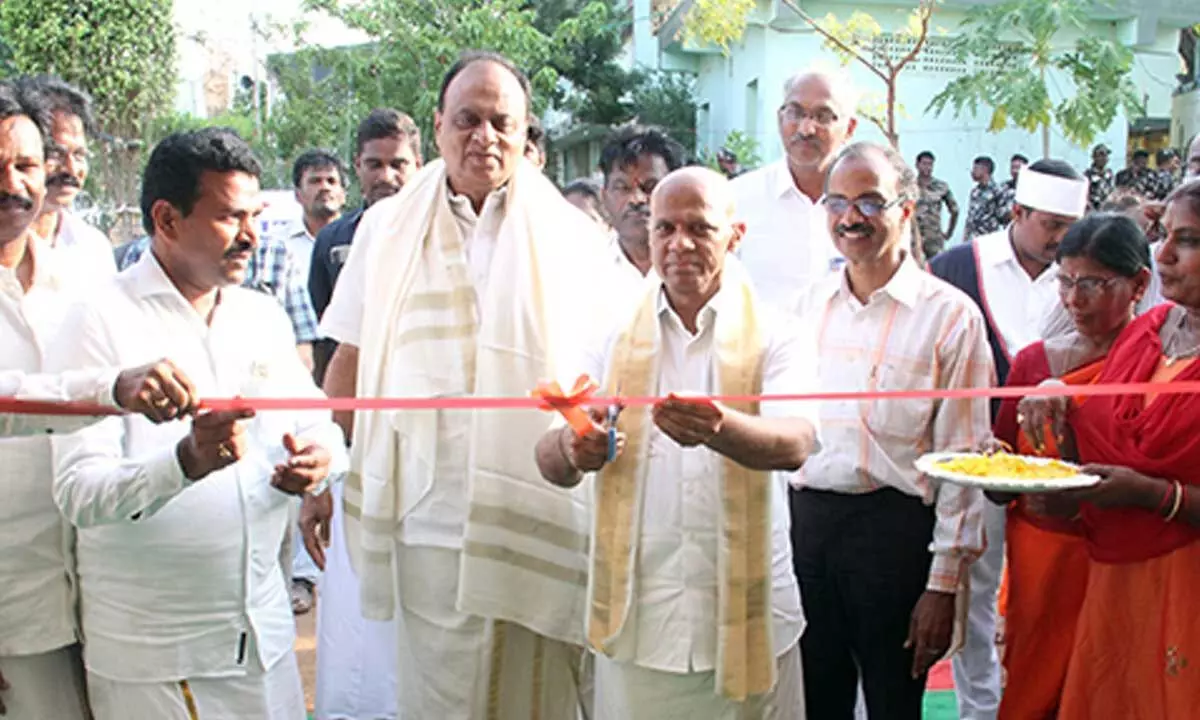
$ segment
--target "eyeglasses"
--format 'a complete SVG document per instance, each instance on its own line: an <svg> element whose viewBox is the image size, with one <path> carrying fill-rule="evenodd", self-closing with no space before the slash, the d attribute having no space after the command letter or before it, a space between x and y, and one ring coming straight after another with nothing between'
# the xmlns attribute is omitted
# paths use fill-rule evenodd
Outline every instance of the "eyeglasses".
<svg viewBox="0 0 1200 720"><path fill-rule="evenodd" d="M814 111L810 111L795 103L788 103L779 108L779 112L782 118L793 123L798 123L808 119L820 126L827 127L837 122L838 116L833 110L823 107Z"/></svg>
<svg viewBox="0 0 1200 720"><path fill-rule="evenodd" d="M823 196L820 202L826 209L829 214L836 216L843 216L853 205L863 217L872 218L906 200L905 196L900 196L890 201L885 201L880 198L870 197L862 197L851 200L839 195Z"/></svg>
<svg viewBox="0 0 1200 720"><path fill-rule="evenodd" d="M1083 297L1088 298L1094 297L1121 279L1120 277L1103 278L1088 276L1072 278L1064 275L1058 275L1058 282L1059 295L1065 296L1073 290Z"/></svg>

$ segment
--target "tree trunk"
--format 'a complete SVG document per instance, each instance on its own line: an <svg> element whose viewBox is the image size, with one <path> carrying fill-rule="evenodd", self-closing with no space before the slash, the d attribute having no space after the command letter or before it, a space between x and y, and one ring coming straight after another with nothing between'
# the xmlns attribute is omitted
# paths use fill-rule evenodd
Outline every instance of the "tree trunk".
<svg viewBox="0 0 1200 720"><path fill-rule="evenodd" d="M896 76L894 73L887 82L886 109L886 135L893 149L899 150L899 139L896 130L895 105L896 101Z"/></svg>
<svg viewBox="0 0 1200 720"><path fill-rule="evenodd" d="M1048 122L1042 124L1041 128L1042 134L1042 155L1043 159L1048 159L1050 156L1050 124Z"/></svg>

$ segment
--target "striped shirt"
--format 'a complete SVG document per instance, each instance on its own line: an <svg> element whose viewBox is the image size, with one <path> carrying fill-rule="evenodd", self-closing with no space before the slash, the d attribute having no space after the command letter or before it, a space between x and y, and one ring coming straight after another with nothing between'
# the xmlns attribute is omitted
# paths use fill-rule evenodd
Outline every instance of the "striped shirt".
<svg viewBox="0 0 1200 720"><path fill-rule="evenodd" d="M851 293L844 272L813 289L800 303L797 312L818 328L820 386L826 390L862 392L987 387L995 384L995 372L981 313L966 295L906 260L888 283L862 304ZM859 495L888 486L936 505L936 522L930 547L934 555L927 586L930 591L955 592L967 564L983 550L982 515L984 500L980 491L931 482L913 468L914 461L926 452L971 450L990 433L989 407L986 399L939 400L908 399L823 403L821 407L822 450L808 460L797 479L801 487Z"/></svg>

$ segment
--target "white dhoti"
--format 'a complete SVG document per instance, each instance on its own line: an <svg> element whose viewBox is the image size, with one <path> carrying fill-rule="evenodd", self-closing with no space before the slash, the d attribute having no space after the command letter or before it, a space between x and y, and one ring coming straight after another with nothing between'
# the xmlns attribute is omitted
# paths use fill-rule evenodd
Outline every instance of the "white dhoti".
<svg viewBox="0 0 1200 720"><path fill-rule="evenodd" d="M88 672L88 691L95 720L250 720L305 720L308 714L295 654L289 651L272 667L264 671L257 663L251 663L246 676L223 678L198 678L175 682L128 682L111 680Z"/></svg>
<svg viewBox="0 0 1200 720"><path fill-rule="evenodd" d="M456 611L460 558L460 551L429 547L412 547L397 543L396 551L398 614L398 717L404 720L533 720L578 720L580 709L578 682L583 652L580 647L543 637L521 626Z"/></svg>
<svg viewBox="0 0 1200 720"><path fill-rule="evenodd" d="M6 720L84 720L88 717L83 668L78 646L70 646L45 653L23 656L0 656L0 673L8 683L10 689L3 691L3 701L7 709Z"/></svg>
<svg viewBox="0 0 1200 720"><path fill-rule="evenodd" d="M773 689L765 694L752 696L743 702L737 702L714 693L715 680L713 671L678 674L643 668L632 663L616 661L604 655L594 654L596 681L596 720L805 720L803 681L800 650L798 643L777 658L778 679Z"/></svg>
<svg viewBox="0 0 1200 720"><path fill-rule="evenodd" d="M1005 508L989 504L984 509L986 549L979 559L970 566L970 599L963 648L952 660L954 682L960 720L993 720L997 717L1001 696L1001 679L999 655L996 643L998 591L1003 570L1006 513Z"/></svg>
<svg viewBox="0 0 1200 720"><path fill-rule="evenodd" d="M334 511L331 527L331 544L326 551L326 566L318 604L315 712L315 720L395 720L397 689L395 621L381 622L363 619L359 596L359 583L346 548L341 482L331 485Z"/></svg>

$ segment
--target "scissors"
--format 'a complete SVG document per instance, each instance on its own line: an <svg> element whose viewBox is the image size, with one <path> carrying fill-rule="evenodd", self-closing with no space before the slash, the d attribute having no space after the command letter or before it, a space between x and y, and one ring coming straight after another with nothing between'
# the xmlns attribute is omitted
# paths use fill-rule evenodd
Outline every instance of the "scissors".
<svg viewBox="0 0 1200 720"><path fill-rule="evenodd" d="M614 402L607 407L607 453L606 462L611 462L615 460L617 449L617 423L621 410L620 404ZM619 387L616 394L620 394Z"/></svg>

